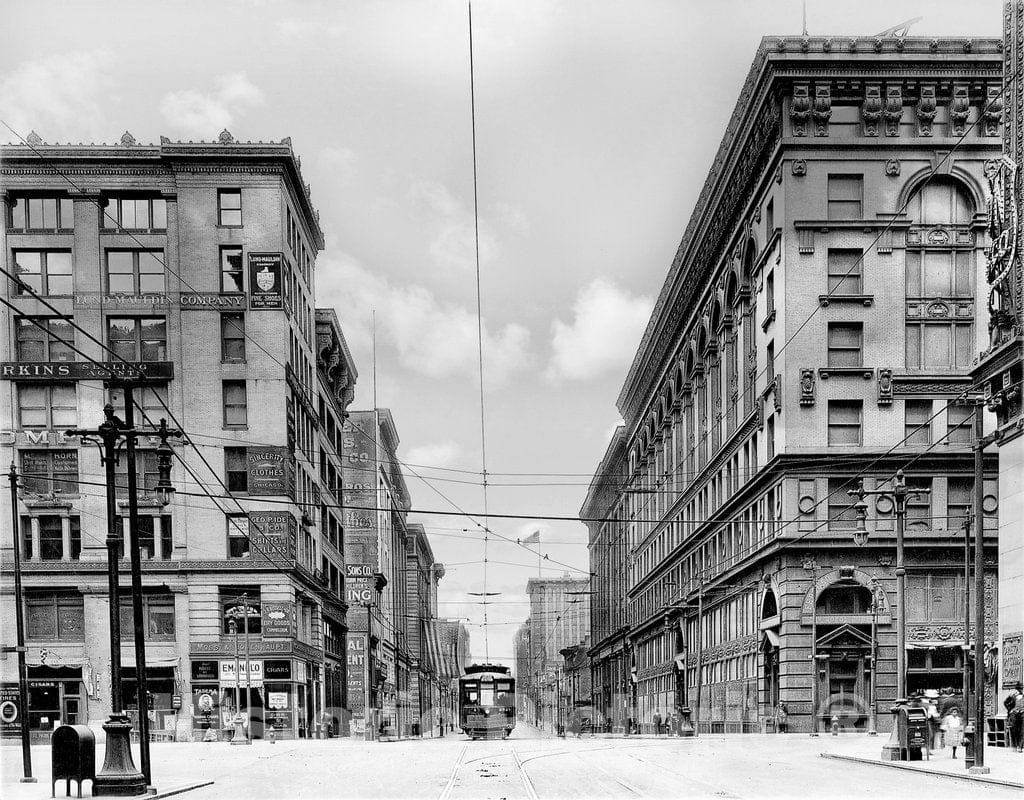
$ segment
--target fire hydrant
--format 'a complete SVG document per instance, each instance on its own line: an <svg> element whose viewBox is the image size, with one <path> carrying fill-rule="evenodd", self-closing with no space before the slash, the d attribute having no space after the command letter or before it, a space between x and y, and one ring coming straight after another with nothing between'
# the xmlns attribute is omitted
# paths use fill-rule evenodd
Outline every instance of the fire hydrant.
<svg viewBox="0 0 1024 800"><path fill-rule="evenodd" d="M831 718L831 724L830 729L833 736L839 736L839 720L838 716L834 714Z"/></svg>
<svg viewBox="0 0 1024 800"><path fill-rule="evenodd" d="M268 735L269 743L272 744L276 743L276 728L273 726L271 726Z"/></svg>

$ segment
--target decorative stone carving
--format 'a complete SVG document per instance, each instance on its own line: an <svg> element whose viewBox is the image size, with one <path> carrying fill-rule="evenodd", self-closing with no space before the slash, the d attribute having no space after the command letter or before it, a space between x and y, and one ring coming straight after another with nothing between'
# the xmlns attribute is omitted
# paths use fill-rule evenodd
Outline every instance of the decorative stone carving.
<svg viewBox="0 0 1024 800"><path fill-rule="evenodd" d="M893 251L893 232L891 228L887 228L882 231L878 238L876 246L876 250L878 254L891 254Z"/></svg>
<svg viewBox="0 0 1024 800"><path fill-rule="evenodd" d="M234 142L235 140L232 134L225 128L219 135L218 140L221 144L229 144Z"/></svg>
<svg viewBox="0 0 1024 800"><path fill-rule="evenodd" d="M856 38L852 38L848 43L848 50L852 53L857 51L858 46L858 42Z"/></svg>
<svg viewBox="0 0 1024 800"><path fill-rule="evenodd" d="M886 94L885 105L883 113L885 120L885 132L887 136L898 136L900 123L903 113L903 107L902 90L901 85L887 85L886 90Z"/></svg>
<svg viewBox="0 0 1024 800"><path fill-rule="evenodd" d="M804 177L807 173L807 167L806 160L802 159L795 159L792 163L792 175L799 177Z"/></svg>
<svg viewBox="0 0 1024 800"><path fill-rule="evenodd" d="M929 48L930 52L935 53L937 52L939 47L939 43L938 39L934 38L929 41Z"/></svg>
<svg viewBox="0 0 1024 800"><path fill-rule="evenodd" d="M783 179L782 165L779 164L775 172L775 181L777 184L781 184Z"/></svg>
<svg viewBox="0 0 1024 800"><path fill-rule="evenodd" d="M127 147L136 146L137 142L135 138L129 131L125 131L120 138L120 145Z"/></svg>
<svg viewBox="0 0 1024 800"><path fill-rule="evenodd" d="M996 84L986 86L986 100L982 116L984 135L989 136L998 136L1004 103L1001 88Z"/></svg>
<svg viewBox="0 0 1024 800"><path fill-rule="evenodd" d="M873 137L878 135L879 129L879 122L882 116L883 104L881 94L881 86L877 84L868 84L865 88L865 98L861 108L861 113L864 124L865 135Z"/></svg>
<svg viewBox="0 0 1024 800"><path fill-rule="evenodd" d="M811 113L812 106L808 84L794 84L790 112L790 116L792 124L793 136L806 136L806 125Z"/></svg>
<svg viewBox="0 0 1024 800"><path fill-rule="evenodd" d="M800 398L799 403L802 408L815 405L815 372L813 368L800 368Z"/></svg>
<svg viewBox="0 0 1024 800"><path fill-rule="evenodd" d="M829 131L828 124L832 113L830 89L829 85L815 85L815 98L812 113L815 123L815 135L822 137L828 136Z"/></svg>
<svg viewBox="0 0 1024 800"><path fill-rule="evenodd" d="M876 37L873 41L873 48L876 53L881 53L883 46L882 38Z"/></svg>
<svg viewBox="0 0 1024 800"><path fill-rule="evenodd" d="M899 176L901 171L901 165L899 160L895 158L891 158L886 161L885 168L885 173L887 176L894 177Z"/></svg>
<svg viewBox="0 0 1024 800"><path fill-rule="evenodd" d="M27 144L31 146L37 146L43 144L42 139L36 131L33 130L29 132L26 138Z"/></svg>
<svg viewBox="0 0 1024 800"><path fill-rule="evenodd" d="M762 218L762 214L760 206L756 206L753 213L753 220L754 224L759 224Z"/></svg>
<svg viewBox="0 0 1024 800"><path fill-rule="evenodd" d="M964 84L953 84L953 89L949 109L949 116L952 135L961 136L965 133L966 123L969 115L970 105L968 86Z"/></svg>
<svg viewBox="0 0 1024 800"><path fill-rule="evenodd" d="M830 38L825 38L822 43L822 48L823 52L831 52L833 45L833 40Z"/></svg>
<svg viewBox="0 0 1024 800"><path fill-rule="evenodd" d="M903 52L905 48L905 38L901 37L897 37L895 47L897 52Z"/></svg>
<svg viewBox="0 0 1024 800"><path fill-rule="evenodd" d="M920 136L927 137L932 135L933 122L937 112L936 93L934 84L922 84L920 88L920 97L916 109L918 121L918 131Z"/></svg>
<svg viewBox="0 0 1024 800"><path fill-rule="evenodd" d="M883 368L878 370L877 386L878 390L877 405L891 405L893 401L893 391L892 370L889 368Z"/></svg>

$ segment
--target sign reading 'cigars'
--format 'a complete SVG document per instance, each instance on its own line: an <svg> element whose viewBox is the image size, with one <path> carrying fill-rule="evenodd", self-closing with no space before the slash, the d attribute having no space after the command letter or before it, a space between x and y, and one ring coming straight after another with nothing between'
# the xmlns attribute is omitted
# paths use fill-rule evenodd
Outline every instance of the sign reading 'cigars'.
<svg viewBox="0 0 1024 800"><path fill-rule="evenodd" d="M251 310L274 310L283 308L283 290L282 286L283 272L283 255L279 253L249 253L250 291L249 304Z"/></svg>

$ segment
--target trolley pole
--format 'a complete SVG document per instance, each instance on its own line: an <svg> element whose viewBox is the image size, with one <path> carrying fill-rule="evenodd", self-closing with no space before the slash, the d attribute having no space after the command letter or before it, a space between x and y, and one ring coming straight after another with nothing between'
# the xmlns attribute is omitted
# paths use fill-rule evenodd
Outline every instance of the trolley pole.
<svg viewBox="0 0 1024 800"><path fill-rule="evenodd" d="M23 776L19 781L25 783L34 783L38 781L32 774L27 687L27 668L24 623L24 614L20 554L21 547L18 514L18 472L13 461L9 473L11 501L13 549L14 557L16 637L16 647L18 658L18 687L19 695L18 706L23 766Z"/></svg>

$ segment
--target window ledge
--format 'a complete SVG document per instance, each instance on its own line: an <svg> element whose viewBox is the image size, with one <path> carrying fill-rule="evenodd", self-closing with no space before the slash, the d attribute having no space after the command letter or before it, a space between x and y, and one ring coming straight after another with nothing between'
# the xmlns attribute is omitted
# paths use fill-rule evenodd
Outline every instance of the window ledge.
<svg viewBox="0 0 1024 800"><path fill-rule="evenodd" d="M768 314L765 319L761 324L762 330L766 332L771 323L776 319L776 309L773 308Z"/></svg>
<svg viewBox="0 0 1024 800"><path fill-rule="evenodd" d="M244 228L244 224L234 225L218 224L214 227L224 229L240 229Z"/></svg>
<svg viewBox="0 0 1024 800"><path fill-rule="evenodd" d="M825 294L818 297L820 306L825 307L833 303L844 304L861 304L866 307L873 306L874 296L862 294L852 295L831 295Z"/></svg>
<svg viewBox="0 0 1024 800"><path fill-rule="evenodd" d="M850 366L848 367L818 367L818 374L820 379L826 380L833 376L860 376L867 380L874 378L874 372L873 368L860 366Z"/></svg>

